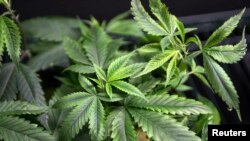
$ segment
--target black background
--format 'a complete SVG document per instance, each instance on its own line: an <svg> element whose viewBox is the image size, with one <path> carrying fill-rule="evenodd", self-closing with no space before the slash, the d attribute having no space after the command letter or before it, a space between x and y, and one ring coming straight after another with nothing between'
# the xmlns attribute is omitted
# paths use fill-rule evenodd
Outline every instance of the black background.
<svg viewBox="0 0 250 141"><path fill-rule="evenodd" d="M130 0L13 0L13 6L17 11L20 15L21 19L26 19L39 16L55 15L72 16L79 16L82 18L87 18L91 15L95 16L98 19L104 20L105 19L109 19L122 12L129 10L130 6ZM250 7L250 0L163 0L169 7L172 13L178 16L183 16L199 14L229 10L237 9L241 9L245 7ZM142 1L146 7L149 0L142 0Z"/></svg>

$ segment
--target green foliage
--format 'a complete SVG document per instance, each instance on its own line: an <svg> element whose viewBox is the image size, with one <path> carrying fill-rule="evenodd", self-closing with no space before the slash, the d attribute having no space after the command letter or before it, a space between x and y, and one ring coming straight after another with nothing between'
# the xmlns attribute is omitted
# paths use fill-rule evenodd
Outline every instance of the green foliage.
<svg viewBox="0 0 250 141"><path fill-rule="evenodd" d="M232 32L237 26L245 10L244 8L240 13L229 19L220 27L215 31L213 33L206 42L205 47L212 47L218 44L219 43L229 35L232 33Z"/></svg>
<svg viewBox="0 0 250 141"><path fill-rule="evenodd" d="M206 53L213 57L216 60L223 63L234 63L240 61L244 56L246 52L246 48L247 46L245 36L243 31L243 33L242 39L239 43L235 45L226 45L210 47L211 48L206 49Z"/></svg>
<svg viewBox="0 0 250 141"><path fill-rule="evenodd" d="M231 108L233 108L237 110L237 111L239 115L239 101L237 93L234 86L231 80L222 67L213 60L208 56L204 55L204 62L206 73L210 82L216 93L218 93L227 104L231 110Z"/></svg>
<svg viewBox="0 0 250 141"><path fill-rule="evenodd" d="M135 21L130 19L126 19L130 14L129 10L128 12L123 13L115 17L109 22L108 23L106 29L108 33L116 34L120 35L133 36L143 38L143 32L141 31L139 26L141 26Z"/></svg>
<svg viewBox="0 0 250 141"><path fill-rule="evenodd" d="M24 99L28 101L37 105L42 106L46 105L44 96L44 93L41 87L40 80L34 72L28 67L24 65L21 65L16 77L17 81L17 87L20 93L20 96Z"/></svg>
<svg viewBox="0 0 250 141"><path fill-rule="evenodd" d="M28 104L30 103L17 101L16 102L12 101L6 101L4 102L0 102L0 138L4 139L6 141L20 140L27 141L33 141L35 140L40 141L44 140L53 141L55 140L53 136L52 136L47 132L42 129L35 124L31 124L30 122L15 116L15 115L28 114L39 114L45 111L46 109L42 107L38 107L34 105Z"/></svg>
<svg viewBox="0 0 250 141"><path fill-rule="evenodd" d="M64 42L64 48L65 52L69 57L70 58L75 61L83 64L87 64L88 66L89 62L86 55L85 54L80 44L77 42L69 38L67 38Z"/></svg>
<svg viewBox="0 0 250 141"><path fill-rule="evenodd" d="M209 113L210 109L202 104L202 103L182 97L178 97L177 95L172 95L172 96L164 94L165 95L156 95L148 96L146 97L148 101L149 102L146 102L142 99L138 98L134 98L129 101L128 100L128 105L135 107L144 108L156 111L159 111L167 114L180 115L201 114L205 114Z"/></svg>
<svg viewBox="0 0 250 141"><path fill-rule="evenodd" d="M23 22L21 26L24 33L27 37L28 38L35 38L41 40L52 41L56 41L58 42L63 41L65 36L67 36L73 38L77 38L78 36L74 30L75 29L79 28L78 25L78 21L79 20L70 18L54 17L39 17L41 18L36 18Z"/></svg>
<svg viewBox="0 0 250 141"><path fill-rule="evenodd" d="M20 53L21 45L21 37L19 29L15 22L11 19L7 17L3 16L1 16L0 19L0 26L2 31L0 32L1 34L1 39L0 41L2 42L1 45L0 54L2 53L1 50L3 50L3 43L4 43L6 47L11 58L16 65L18 65L20 60L20 56L21 52Z"/></svg>
<svg viewBox="0 0 250 141"><path fill-rule="evenodd" d="M44 70L50 67L57 65L62 65L66 63L67 65L68 61L68 60L63 48L61 44L57 44L59 45L52 45L49 49L44 51L38 55L33 58L29 60L28 65L35 71Z"/></svg>
<svg viewBox="0 0 250 141"><path fill-rule="evenodd" d="M95 64L100 67L103 68L105 64L106 59L107 59L110 52L108 52L108 47L111 40L109 36L105 33L103 29L97 25L92 25L92 26L89 31L87 35L86 39L84 43L84 49L86 50L87 54L87 55L89 59L92 63L93 64Z"/></svg>
<svg viewBox="0 0 250 141"><path fill-rule="evenodd" d="M136 140L136 132L135 132L132 120L129 114L126 110L127 109L121 108L119 108L116 110L120 112L115 113L114 117L115 117L113 121L112 122L112 133L111 137L112 137L114 141L119 141ZM112 112L111 114L113 114Z"/></svg>
<svg viewBox="0 0 250 141"><path fill-rule="evenodd" d="M173 15L169 13L166 5L162 4L160 0L150 0L150 8L152 13L158 20L154 20L145 10L139 0L132 0L132 13L135 19L144 31L149 34L159 36L156 41L150 41L135 51L127 52L119 49L124 39L117 40L108 35L104 29L108 32L114 30L114 27L120 24L118 20L122 20L128 15L125 13L113 19L105 28L105 24L100 24L96 19L92 19L87 25L80 23L82 33L84 38L79 41L75 41L72 39L67 39L68 44L65 48L66 54L73 60L73 64L65 70L78 74L78 84L82 89L65 96L58 100L53 106L57 108L71 110L62 123L62 127L59 133L61 139L69 140L76 137L85 126L87 122L90 134L92 140L107 140L111 138L116 141L125 140L137 140L136 131L142 129L147 135L150 138L157 141L168 140L201 140L193 131L189 130L189 126L204 139L206 136L205 131L209 123L219 123L218 112L210 101L198 97L205 105L199 101L186 98L183 92L192 89L185 84L191 74L196 76L209 87L214 89L230 107L236 109L239 113L239 102L237 94L231 81L226 72L211 58L224 63L233 63L239 61L244 55L246 51L246 41L244 35L241 41L235 45L218 45L221 41L231 33L239 21L229 20L212 35L204 47L198 36L187 38L186 33L194 30L190 28L185 28L184 24ZM196 56L203 55L204 67L196 64ZM193 52L189 52L190 43L196 44L200 50ZM197 119L197 124L192 124L194 117ZM111 47L110 44L119 41ZM239 14L236 19L240 19ZM215 39L215 37L220 37L220 39ZM233 28L228 26L232 24Z"/></svg>
<svg viewBox="0 0 250 141"><path fill-rule="evenodd" d="M135 120L136 123L141 127L143 131L147 132L147 135L157 141L161 141L163 140L170 141L172 140L177 141L181 140L192 141L198 141L200 140L199 137L195 136L195 133L192 132L187 129L189 128L182 126L179 122L178 124L175 120L168 116L160 113L155 112L151 112L143 110L137 110L139 109L133 110L135 109L129 109L129 111Z"/></svg>
<svg viewBox="0 0 250 141"><path fill-rule="evenodd" d="M164 64L171 59L171 57L175 56L178 52L173 50L169 50L167 51L162 52L164 53L160 53L156 55L149 61L144 69L139 75L143 75L148 73L162 66L164 65L162 64Z"/></svg>
<svg viewBox="0 0 250 141"><path fill-rule="evenodd" d="M140 1L141 0L132 0L131 5L132 5L132 9L131 9L134 16L134 19L139 22L139 24L143 27L143 31L144 30L150 34L155 35L162 36L167 34L167 33L164 29L164 28L160 26L157 22L153 20L145 10L142 5Z"/></svg>
<svg viewBox="0 0 250 141"><path fill-rule="evenodd" d="M137 88L131 84L124 81L115 81L110 83L112 84L111 85L122 91L127 93L131 95L137 96L145 99L145 97L143 93Z"/></svg>
<svg viewBox="0 0 250 141"><path fill-rule="evenodd" d="M22 119L15 117L7 116L1 117L0 115L0 136L6 141L22 140L23 141L40 141L44 140L49 141L53 141L55 140L53 136L52 136L48 133L43 131L43 129L38 127L37 126L36 124L32 124L29 122Z"/></svg>
<svg viewBox="0 0 250 141"><path fill-rule="evenodd" d="M14 64L8 63L10 64L4 64L1 69L0 74L0 99L3 100L12 100L16 99L16 94L18 91L17 85L16 82L16 70Z"/></svg>
<svg viewBox="0 0 250 141"><path fill-rule="evenodd" d="M43 112L47 109L46 108L40 107L33 105L30 104L26 102L22 102L18 101L17 102L11 101L4 101L6 102L1 102L0 105L0 116L14 115L27 114L38 114Z"/></svg>
<svg viewBox="0 0 250 141"><path fill-rule="evenodd" d="M0 17L0 129L0 140L13 141L19 140L26 141L74 141L83 140L104 141L108 140L121 141L132 141L137 140L137 131L143 131L150 140L161 141L177 141L181 140L194 141L206 140L208 124L220 124L220 114L211 101L198 94L195 99L188 98L185 91L193 89L188 84L190 75L196 76L207 86L220 96L230 109L235 109L240 117L239 98L231 80L225 71L217 62L230 64L240 61L246 53L246 42L244 29L241 41L234 45L220 45L222 41L229 36L239 23L244 11L229 19L210 36L207 41L201 41L197 35L185 34L192 31L196 28L188 28L176 17L168 11L168 7L159 0L149 0L149 6L151 13L147 12L139 0L131 0L131 10L134 20L125 18L131 13L127 12L117 16L109 22L99 22L93 17L89 20L54 17L37 18L26 21L20 25L12 10ZM51 95L54 88L42 89L39 77L35 72L41 72L47 74L47 68L58 66L50 70L53 74L64 69L58 78L63 84ZM2 55L5 59L5 48L13 63L3 60ZM0 4L4 3L7 10L11 9L9 1L0 1ZM21 50L21 30L25 35L22 52ZM199 55L203 56L203 65L196 63ZM46 97L52 97L48 102L48 108L44 95L46 91ZM48 87L49 83L45 80L42 85ZM46 131L37 125L45 126ZM40 124L30 123L27 119ZM198 50L193 51L193 44ZM9 12L13 19L9 18ZM133 37L133 41L127 38Z"/></svg>

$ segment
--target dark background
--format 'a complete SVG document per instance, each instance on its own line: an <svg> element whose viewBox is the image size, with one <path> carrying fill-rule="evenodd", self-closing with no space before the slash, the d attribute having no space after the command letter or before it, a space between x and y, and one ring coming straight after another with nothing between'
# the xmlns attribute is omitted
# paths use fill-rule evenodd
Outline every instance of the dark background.
<svg viewBox="0 0 250 141"><path fill-rule="evenodd" d="M109 19L122 12L129 10L130 6L130 0L13 0L13 6L17 11L20 15L21 19L25 19L34 17L39 16L55 15L72 16L79 16L83 18L87 18L92 15L99 19ZM228 10L241 9L245 7L250 7L250 0L163 0L169 7L172 13L178 16L183 16L206 13L224 11ZM148 0L142 0L145 6L147 6Z"/></svg>
<svg viewBox="0 0 250 141"><path fill-rule="evenodd" d="M130 9L130 0L13 0L13 7L20 16L21 21L23 20L40 16L67 16L74 17L78 16L85 19L89 18L91 15L100 20L108 20L120 13ZM250 0L164 0L167 4L171 12L179 17L188 16L190 17L182 18L186 24L193 25L199 28L200 33L196 33L205 40L208 37L214 29L218 27L224 20L236 13L235 11L227 13L203 15L206 13L210 13L228 11L246 8L250 8ZM225 65L224 67L232 79L239 94L241 103L240 105L243 121L243 123L250 123L250 55L249 50L248 53L242 61L237 64L231 65ZM235 113L227 110L227 106L216 96L209 90L201 86L200 85L200 81L195 80L191 84L198 86L197 91L210 98L215 103L222 115L223 123L240 123ZM248 45L250 40L250 9L248 9L242 22L242 23L247 24L247 31ZM235 37L231 38L229 41L235 43L235 38L238 42L244 24L237 31L233 33ZM148 0L141 0L147 8ZM194 15L199 15L204 14L201 16L191 16Z"/></svg>

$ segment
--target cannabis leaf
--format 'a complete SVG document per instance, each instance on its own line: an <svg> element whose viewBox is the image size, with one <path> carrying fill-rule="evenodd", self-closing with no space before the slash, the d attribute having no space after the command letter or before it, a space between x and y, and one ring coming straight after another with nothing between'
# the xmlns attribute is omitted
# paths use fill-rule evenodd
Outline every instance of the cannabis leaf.
<svg viewBox="0 0 250 141"><path fill-rule="evenodd" d="M141 127L144 132L146 132L149 137L154 139L156 141L178 141L182 140L189 141L200 141L200 137L195 136L195 132L189 131L187 127L183 126L174 119L168 116L161 113L156 112L152 112L143 110L135 109L130 108L129 111L133 117L136 123L138 123L139 127Z"/></svg>
<svg viewBox="0 0 250 141"><path fill-rule="evenodd" d="M3 31L1 29L0 32L0 68L2 64L2 58L4 50L4 39L2 35L3 35ZM1 28L1 23L0 26Z"/></svg>
<svg viewBox="0 0 250 141"><path fill-rule="evenodd" d="M128 102L127 104L132 107L134 107L145 108L150 110L162 112L168 114L180 115L201 114L206 114L210 112L210 109L206 106L202 104L203 103L191 99L187 99L183 97L179 97L176 95L171 95L164 94L160 95L152 95L146 96L146 98L148 101L146 102L142 99L138 98L134 98L129 101Z"/></svg>
<svg viewBox="0 0 250 141"><path fill-rule="evenodd" d="M205 47L206 48L214 46L218 44L219 43L229 35L232 33L232 32L237 26L245 10L244 8L240 13L229 19L220 27L215 31L213 33L208 39L206 42Z"/></svg>
<svg viewBox="0 0 250 141"><path fill-rule="evenodd" d="M132 57L133 53L126 55L118 58L111 63L108 68L108 81L110 82L127 78L134 75L140 71L144 65L144 63L137 63L130 65L126 65L128 64L131 57Z"/></svg>
<svg viewBox="0 0 250 141"><path fill-rule="evenodd" d="M20 68L18 72L17 73L16 80L17 78L17 87L20 93L20 96L24 99L28 101L37 105L42 106L46 105L45 103L45 99L43 95L44 93L42 89L40 84L40 80L37 76L29 67L24 65L20 65Z"/></svg>
<svg viewBox="0 0 250 141"><path fill-rule="evenodd" d="M218 93L221 98L222 96L223 101L225 101L229 107L230 108L235 108L239 115L239 99L236 91L231 80L222 67L218 64L210 57L206 55L204 55L203 60L204 58L204 63L205 69L208 79L210 82L216 93Z"/></svg>
<svg viewBox="0 0 250 141"><path fill-rule="evenodd" d="M108 46L111 41L110 37L109 37L101 27L94 25L90 28L90 29L88 34L84 43L84 49L86 50L87 54L87 55L89 59L92 63L93 64L95 64L100 67L103 68L104 66L109 53L111 53L112 52L108 52Z"/></svg>
<svg viewBox="0 0 250 141"><path fill-rule="evenodd" d="M98 98L95 98L94 103L93 101L93 106L91 107L92 111L90 114L89 121L89 126L91 138L94 140L100 141L103 140L104 136L105 129L104 125L105 126L104 122L105 118L105 113L104 108L101 102Z"/></svg>
<svg viewBox="0 0 250 141"><path fill-rule="evenodd" d="M137 75L137 77L148 73L160 67L165 63L168 61L179 52L175 50L167 50L162 53L160 53L154 56L147 64L142 72Z"/></svg>
<svg viewBox="0 0 250 141"><path fill-rule="evenodd" d="M146 12L141 3L140 0L132 0L131 2L132 8L131 8L133 16L134 14L134 19L142 26L143 30L144 30L150 34L155 35L161 36L166 35L168 34L166 30L158 24L155 20L151 18L147 12Z"/></svg>
<svg viewBox="0 0 250 141"><path fill-rule="evenodd" d="M150 7L152 12L157 18L168 34L166 35L173 35L176 29L175 18L174 16L170 14L165 4L162 3L161 0L151 0L149 1L150 3Z"/></svg>
<svg viewBox="0 0 250 141"><path fill-rule="evenodd" d="M39 114L45 111L46 109L46 107L40 107L30 104L26 102L17 101L13 102L15 101L6 101L4 102L0 102L0 116L16 115L25 114Z"/></svg>
<svg viewBox="0 0 250 141"><path fill-rule="evenodd" d="M9 64L4 64L1 69L0 74L0 99L3 100L12 100L16 99L16 95L18 91L17 87L16 78L16 72L15 65L11 63L7 63Z"/></svg>
<svg viewBox="0 0 250 141"><path fill-rule="evenodd" d="M246 52L246 48L247 46L244 31L243 32L242 39L238 44L234 45L226 45L216 46L208 48L205 50L207 54L211 56L216 60L223 63L234 63L242 59L244 56Z"/></svg>
<svg viewBox="0 0 250 141"><path fill-rule="evenodd" d="M82 92L78 92L80 93L73 93L69 95L64 97L55 103L54 107L65 108L74 107L72 111L67 116L62 124L62 139L65 138L71 138L75 137L75 135L79 133L79 131L86 123L89 119L91 137L95 140L102 140L104 137L104 120L105 112L104 112L102 104L97 96L95 95Z"/></svg>
<svg viewBox="0 0 250 141"><path fill-rule="evenodd" d="M52 136L47 132L43 131L44 130L36 125L37 124L32 124L26 120L15 117L7 116L0 116L0 139L1 137L6 141L15 141L19 140L26 141L55 141L54 137Z"/></svg>
<svg viewBox="0 0 250 141"><path fill-rule="evenodd" d="M28 38L33 38L41 40L46 41L60 42L63 41L65 36L76 39L79 36L74 30L79 28L78 24L78 20L76 19L61 17L41 17L39 18L34 18L23 22L21 26L24 33Z"/></svg>
<svg viewBox="0 0 250 141"><path fill-rule="evenodd" d="M108 76L108 78L112 78L112 75L118 70L126 66L126 65L129 61L129 60L132 56L133 55L131 52L130 54L122 56L113 61L109 66L107 74Z"/></svg>
<svg viewBox="0 0 250 141"><path fill-rule="evenodd" d="M15 23L14 21L7 17L3 16L1 16L0 19L0 26L2 31L0 32L2 37L1 37L3 41L6 46L8 52L11 58L16 65L19 65L20 57L21 41L21 37L20 32L18 27ZM1 50L3 49L0 49Z"/></svg>
<svg viewBox="0 0 250 141"><path fill-rule="evenodd" d="M88 92L92 94L97 94L97 92L94 86L85 76L81 75L78 76L80 77L78 77L80 85Z"/></svg>
<svg viewBox="0 0 250 141"><path fill-rule="evenodd" d="M118 89L131 95L137 96L142 98L145 99L146 99L144 95L138 88L131 84L124 81L112 81L114 82L110 82L110 84Z"/></svg>
<svg viewBox="0 0 250 141"><path fill-rule="evenodd" d="M130 115L125 108L121 107L120 107L115 110L116 111L117 111L110 114L111 116L115 113L114 118L107 117L109 118L107 119L113 119L111 124L109 128L113 127L112 128L112 132L111 137L112 137L114 141L131 141L136 140L136 132L135 132L133 123L131 118Z"/></svg>
<svg viewBox="0 0 250 141"><path fill-rule="evenodd" d="M80 64L75 64L77 65L72 65L66 68L65 71L70 71L75 72L81 74L85 74L94 73L95 71L93 67L91 66L84 65Z"/></svg>
<svg viewBox="0 0 250 141"><path fill-rule="evenodd" d="M5 140L8 141L18 140L29 141L40 141L42 140L55 141L54 137L50 135L50 134L39 127L38 128L36 124L31 124L30 122L20 118L16 117L13 116L15 115L30 114L39 114L43 112L48 109L45 107L40 107L30 104L26 102L16 101L17 102L11 101L6 101L4 102L0 102L0 138Z"/></svg>
<svg viewBox="0 0 250 141"><path fill-rule="evenodd" d="M81 45L81 44L76 41L72 40L74 39L67 38L64 42L64 48L65 52L68 56L68 57L77 62L80 63L88 65L90 64L88 59Z"/></svg>
<svg viewBox="0 0 250 141"><path fill-rule="evenodd" d="M69 64L68 59L66 55L62 46L62 44L57 44L52 46L47 50L46 50L34 57L29 60L28 65L35 71L44 70L48 68L48 67L57 66L63 66L65 64Z"/></svg>
<svg viewBox="0 0 250 141"><path fill-rule="evenodd" d="M130 11L129 11L122 13L111 19L111 20L107 25L106 29L108 33L110 33L118 35L133 36L142 38L143 36L143 32L142 32L139 24L135 21L130 19L125 19L130 15Z"/></svg>

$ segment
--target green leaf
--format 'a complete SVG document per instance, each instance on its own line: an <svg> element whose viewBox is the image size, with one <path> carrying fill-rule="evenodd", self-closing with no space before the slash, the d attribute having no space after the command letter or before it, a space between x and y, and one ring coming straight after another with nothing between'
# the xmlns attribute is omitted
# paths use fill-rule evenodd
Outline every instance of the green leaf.
<svg viewBox="0 0 250 141"><path fill-rule="evenodd" d="M166 35L173 35L173 32L174 34L176 28L175 21L175 17L169 13L168 9L165 4L162 3L161 0L151 0L149 1L150 3L150 7L152 12L157 18L160 22L161 24L167 32L168 34Z"/></svg>
<svg viewBox="0 0 250 141"><path fill-rule="evenodd" d="M137 96L143 98L145 101L145 97L143 93L137 88L133 85L124 81L114 81L110 83L110 84L118 89L131 95Z"/></svg>
<svg viewBox="0 0 250 141"><path fill-rule="evenodd" d="M137 49L140 55L141 54L143 56L149 55L156 54L161 52L160 47L161 46L157 43L149 43L151 44L147 44Z"/></svg>
<svg viewBox="0 0 250 141"><path fill-rule="evenodd" d="M177 55L173 56L168 65L166 71L166 80L165 84L168 85L170 81L173 77L176 71L177 67Z"/></svg>
<svg viewBox="0 0 250 141"><path fill-rule="evenodd" d="M118 15L117 15L109 21L108 25L111 24L111 25L117 22L125 19L128 18L131 13L130 11L126 11L122 13L121 13Z"/></svg>
<svg viewBox="0 0 250 141"><path fill-rule="evenodd" d="M45 52L40 53L36 56L32 58L29 60L28 65L35 71L44 70L50 67L56 66L60 66L64 64L69 64L67 56L65 53L63 48L61 44L58 44L49 49L44 51Z"/></svg>
<svg viewBox="0 0 250 141"><path fill-rule="evenodd" d="M179 32L181 38L184 43L185 40L185 29L184 25L179 19L175 18L176 25Z"/></svg>
<svg viewBox="0 0 250 141"><path fill-rule="evenodd" d="M70 86L62 85L58 88L57 88L52 97L49 101L49 106L53 108L50 108L47 115L47 120L49 128L53 135L55 135L57 140L58 140L59 136L59 129L61 124L68 114L69 113L69 109L65 110L58 109L54 109L52 106L63 96L69 93L75 92L77 88L73 88Z"/></svg>
<svg viewBox="0 0 250 141"><path fill-rule="evenodd" d="M165 37L161 39L160 43L161 51L163 52L166 48L170 48L171 46L170 38L172 38L174 37L166 36Z"/></svg>
<svg viewBox="0 0 250 141"><path fill-rule="evenodd" d="M93 109L90 114L89 121L89 125L90 133L92 140L98 141L102 141L104 137L105 129L105 113L104 108L101 102L98 98L96 98L93 103L92 107L91 108Z"/></svg>
<svg viewBox="0 0 250 141"><path fill-rule="evenodd" d="M44 93L41 87L40 80L37 75L37 74L30 70L32 69L27 66L23 65L20 65L19 71L17 73L17 86L20 93L20 96L24 99L36 105L43 106L45 106L46 105L44 95Z"/></svg>
<svg viewBox="0 0 250 141"><path fill-rule="evenodd" d="M211 88L211 86L208 81L206 77L202 74L198 73L193 73L196 77L200 79L204 84L210 88Z"/></svg>
<svg viewBox="0 0 250 141"><path fill-rule="evenodd" d="M135 141L136 139L136 133L134 129L134 126L132 122L131 118L129 114L126 110L125 108L121 107L120 106L119 111L116 115L112 123L112 132L111 136L113 139L113 141Z"/></svg>
<svg viewBox="0 0 250 141"><path fill-rule="evenodd" d="M5 116L1 116L0 119L0 134L5 141L46 141L55 141L54 137L52 136L47 132L43 131L43 129L39 127L38 128L36 124L31 124L31 123L22 119L15 117Z"/></svg>
<svg viewBox="0 0 250 141"><path fill-rule="evenodd" d="M84 65L80 64L74 64L76 65L72 65L66 68L64 71L70 71L81 74L88 74L96 72L95 71L93 67L91 66Z"/></svg>
<svg viewBox="0 0 250 141"><path fill-rule="evenodd" d="M69 38L66 38L64 41L64 48L65 52L69 57L70 58L75 61L83 64L90 65L90 62L89 62L87 57L83 49L80 44L80 43Z"/></svg>
<svg viewBox="0 0 250 141"><path fill-rule="evenodd" d="M19 29L15 22L11 19L7 17L3 16L1 17L0 18L0 22L2 33L3 39L5 44L7 48L8 54L9 52L10 57L15 64L18 65L19 65L20 57L21 51L20 53L21 47L21 34Z"/></svg>
<svg viewBox="0 0 250 141"><path fill-rule="evenodd" d="M111 111L107 117L107 119L105 123L105 129L106 127L105 132L105 138L112 136L111 135L112 128L112 124L114 120L120 112L120 108L115 108L115 109Z"/></svg>
<svg viewBox="0 0 250 141"><path fill-rule="evenodd" d="M207 114L211 112L211 110L206 106L200 102L196 101L192 99L187 99L184 97L178 97L177 95L173 95L164 94L160 95L152 95L146 96L146 97L148 101L146 102L142 99L138 98L134 98L129 101L128 104L130 106L135 107L144 108L155 111L162 112L167 114L180 115L189 115L193 114L196 115L203 114Z"/></svg>
<svg viewBox="0 0 250 141"><path fill-rule="evenodd" d="M98 95L97 95L100 100L107 102L115 102L123 100L125 97L125 96L120 94L114 93L112 93L112 99L109 97L111 96L109 96L105 93L98 93Z"/></svg>
<svg viewBox="0 0 250 141"><path fill-rule="evenodd" d="M148 73L160 67L174 56L177 52L178 51L169 50L167 51L166 51L162 53L158 54L151 59L146 66L142 72L137 75L138 76L140 76Z"/></svg>
<svg viewBox="0 0 250 141"><path fill-rule="evenodd" d="M112 100L112 94L113 94L111 85L108 83L106 83L105 88L108 95Z"/></svg>
<svg viewBox="0 0 250 141"><path fill-rule="evenodd" d="M139 37L143 37L143 34L139 25L136 21L128 19L125 19L129 17L130 13L130 11L128 11L123 13L122 13L111 19L112 20L108 23L107 28L106 30L110 33L122 35L135 36Z"/></svg>
<svg viewBox="0 0 250 141"><path fill-rule="evenodd" d="M149 138L153 138L156 141L198 141L202 140L199 137L195 136L195 132L189 131L187 127L180 125L182 124L177 122L173 119L168 116L161 113L154 112L142 110L134 109L130 108L129 111L134 119L137 124L138 122L139 127L141 127L144 132L146 132Z"/></svg>
<svg viewBox="0 0 250 141"><path fill-rule="evenodd" d="M145 65L145 63L134 63L136 64L129 65L125 67L123 67L115 71L108 79L108 81L112 81L119 80L133 76L141 71Z"/></svg>
<svg viewBox="0 0 250 141"><path fill-rule="evenodd" d="M208 121L212 123L210 124L217 124L217 125L221 123L221 120L220 113L217 108L213 103L213 102L206 98L200 95L198 95L198 100L202 102L208 106L209 106L212 111L211 116L213 117L209 119L211 121Z"/></svg>
<svg viewBox="0 0 250 141"><path fill-rule="evenodd" d="M9 64L4 64L1 69L0 74L0 99L5 100L14 100L16 99L16 95L18 91L17 86L16 75L17 71L15 69L15 65L11 63L7 63Z"/></svg>
<svg viewBox="0 0 250 141"><path fill-rule="evenodd" d="M116 77L115 74L115 73L125 67L128 63L130 58L132 57L133 53L132 53L125 55L118 58L111 63L108 68L108 74L107 72L108 76L109 80L111 79L109 78Z"/></svg>
<svg viewBox="0 0 250 141"><path fill-rule="evenodd" d="M136 37L143 38L143 36L144 36L139 24L136 21L128 19L122 19L124 20L117 21L111 24L110 22L108 23L107 28L108 33L116 34L119 35L132 36Z"/></svg>
<svg viewBox="0 0 250 141"><path fill-rule="evenodd" d="M80 85L88 92L91 94L97 94L97 92L94 86L85 76L81 75L78 76L80 77L78 77Z"/></svg>
<svg viewBox="0 0 250 141"><path fill-rule="evenodd" d="M86 37L88 32L89 32L89 30L86 24L80 19L78 19L78 23L81 33L83 36L84 37Z"/></svg>
<svg viewBox="0 0 250 141"><path fill-rule="evenodd" d="M143 93L146 93L152 91L161 81L158 79L156 79L150 78L150 81L146 81L142 83L139 84L138 87Z"/></svg>
<svg viewBox="0 0 250 141"><path fill-rule="evenodd" d="M4 38L3 34L3 30L0 30L0 68L2 65L2 58L4 50L4 39L3 36ZM0 28L2 28L1 25L1 21L0 24Z"/></svg>
<svg viewBox="0 0 250 141"><path fill-rule="evenodd" d="M245 11L245 9L243 9L240 13L229 19L220 27L215 31L213 33L208 39L206 42L205 47L206 48L211 47L218 44L219 43L228 36L232 33L232 32L237 26L242 16Z"/></svg>
<svg viewBox="0 0 250 141"><path fill-rule="evenodd" d="M62 124L62 129L60 134L61 136L61 140L64 140L75 137L86 123L88 120L92 111L93 111L93 106L92 106L95 102L96 98L93 94L93 96L85 99L80 103L77 104L79 105L75 107L67 116L64 120Z"/></svg>
<svg viewBox="0 0 250 141"><path fill-rule="evenodd" d="M37 18L33 18L29 20L24 21L21 25L23 31L27 38L34 38L47 41L53 41L59 42L63 41L65 36L68 37L76 39L79 35L77 34L79 33L74 30L79 28L78 21L78 20L74 18L56 17L41 17Z"/></svg>
<svg viewBox="0 0 250 141"><path fill-rule="evenodd" d="M53 107L60 108L68 108L73 107L79 105L80 105L87 100L92 98L93 96L93 95L83 92L75 92L63 97L56 102L53 106Z"/></svg>
<svg viewBox="0 0 250 141"><path fill-rule="evenodd" d="M93 64L95 64L100 67L103 68L105 63L107 59L107 57L110 52L108 52L108 46L111 41L111 39L105 32L101 27L97 26L92 26L88 34L84 43L84 47L87 53L87 55L89 59L92 63Z"/></svg>
<svg viewBox="0 0 250 141"><path fill-rule="evenodd" d="M244 33L243 34L242 40L237 44L235 45L226 45L211 47L206 49L206 53L211 56L216 60L223 63L233 63L237 62L243 58L246 53L247 48L246 50L247 45Z"/></svg>
<svg viewBox="0 0 250 141"><path fill-rule="evenodd" d="M48 108L45 107L40 107L30 104L26 102L17 101L13 102L15 101L3 101L5 102L0 102L0 116L14 115L29 114L39 114L43 112Z"/></svg>
<svg viewBox="0 0 250 141"><path fill-rule="evenodd" d="M103 69L98 66L94 64L94 67L97 77L105 81L107 80L107 78L106 73L102 70Z"/></svg>
<svg viewBox="0 0 250 141"><path fill-rule="evenodd" d="M150 34L160 36L166 35L168 34L163 27L162 27L154 20L153 20L145 10L140 1L141 0L132 0L131 2L132 8L131 8L133 16L134 14L134 19L140 24L144 31L148 32Z"/></svg>
<svg viewBox="0 0 250 141"><path fill-rule="evenodd" d="M230 109L233 108L239 113L239 98L236 91L234 86L231 80L224 70L223 69L223 68L207 55L203 55L205 70L207 77L211 84L214 90L222 99L222 100L226 102Z"/></svg>

